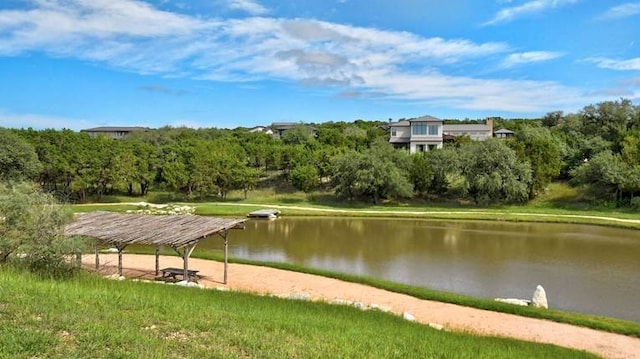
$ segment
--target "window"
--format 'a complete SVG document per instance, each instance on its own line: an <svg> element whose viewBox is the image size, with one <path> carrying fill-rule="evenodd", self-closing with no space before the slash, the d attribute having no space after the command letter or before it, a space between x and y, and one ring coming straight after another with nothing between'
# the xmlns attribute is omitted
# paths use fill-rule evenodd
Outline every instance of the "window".
<svg viewBox="0 0 640 359"><path fill-rule="evenodd" d="M412 126L412 135L426 135L427 133L427 127L426 123L413 123Z"/></svg>
<svg viewBox="0 0 640 359"><path fill-rule="evenodd" d="M429 144L428 146L428 150L431 151L435 150L436 148L437 150L437 145L433 144Z"/></svg>
<svg viewBox="0 0 640 359"><path fill-rule="evenodd" d="M416 145L416 152L424 152L425 150L425 145L421 144L417 144L419 145Z"/></svg>
<svg viewBox="0 0 640 359"><path fill-rule="evenodd" d="M428 134L431 135L438 135L438 126L436 125L429 125L428 128Z"/></svg>
<svg viewBox="0 0 640 359"><path fill-rule="evenodd" d="M397 136L396 130L395 128L391 128L391 136L393 137Z"/></svg>

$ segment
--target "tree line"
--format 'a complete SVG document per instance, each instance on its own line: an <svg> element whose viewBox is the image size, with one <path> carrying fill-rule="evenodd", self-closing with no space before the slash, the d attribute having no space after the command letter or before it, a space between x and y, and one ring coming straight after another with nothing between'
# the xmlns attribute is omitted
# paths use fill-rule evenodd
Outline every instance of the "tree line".
<svg viewBox="0 0 640 359"><path fill-rule="evenodd" d="M420 198L432 200L445 199L469 200L478 204L501 203L525 203L543 192L551 181L563 180L585 188L596 200L621 206L640 206L640 107L625 99L586 106L577 113L552 112L539 119L496 119L494 129L505 127L516 132L513 138L476 141L461 136L446 144L444 149L415 154L395 149L388 143L389 133L386 122L375 121L335 122L299 125L285 132L281 138L244 129L195 129L166 127L146 132L135 132L123 139L116 140L103 136L93 138L85 133L66 130L0 129L0 181L30 180L64 201L80 202L115 193L125 193L131 196L145 195L151 190L165 190L183 193L188 198L225 198L231 190L248 192L265 182L292 186L301 191L331 190L339 200L381 201Z"/></svg>

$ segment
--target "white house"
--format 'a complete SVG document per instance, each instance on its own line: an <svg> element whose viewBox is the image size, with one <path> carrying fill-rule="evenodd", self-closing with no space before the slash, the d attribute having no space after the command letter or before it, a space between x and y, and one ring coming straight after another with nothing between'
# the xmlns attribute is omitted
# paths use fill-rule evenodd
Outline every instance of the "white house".
<svg viewBox="0 0 640 359"><path fill-rule="evenodd" d="M441 148L443 147L443 120L430 116L423 116L418 118L391 123L389 124L391 133L390 142L397 148L408 148L411 153L428 151Z"/></svg>
<svg viewBox="0 0 640 359"><path fill-rule="evenodd" d="M493 119L488 117L485 121L485 124L444 124L444 134L447 135L456 137L461 136L469 136L472 140L479 141L483 141L489 139L493 137Z"/></svg>
<svg viewBox="0 0 640 359"><path fill-rule="evenodd" d="M389 142L397 148L402 148L409 149L410 153L423 152L441 148L442 149L445 135L451 137L468 136L473 140L482 141L493 137L493 119L489 118L485 120L485 124L444 124L442 119L431 116L423 116L418 118L408 120L404 120L389 124L390 132L390 138Z"/></svg>

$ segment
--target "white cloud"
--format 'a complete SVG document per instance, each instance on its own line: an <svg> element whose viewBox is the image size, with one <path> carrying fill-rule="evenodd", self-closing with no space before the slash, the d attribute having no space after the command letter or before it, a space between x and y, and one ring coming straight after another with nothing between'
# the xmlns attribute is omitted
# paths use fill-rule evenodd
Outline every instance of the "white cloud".
<svg viewBox="0 0 640 359"><path fill-rule="evenodd" d="M18 114L10 113L0 109L0 127L15 128L28 128L30 127L36 129L59 128L64 128L78 130L93 126L93 124L89 124L87 121L83 120L36 114Z"/></svg>
<svg viewBox="0 0 640 359"><path fill-rule="evenodd" d="M631 3L627 3L616 6L609 9L598 18L606 20L620 19L621 18L629 17L640 14L640 2L635 2Z"/></svg>
<svg viewBox="0 0 640 359"><path fill-rule="evenodd" d="M612 59L608 58L597 57L595 58L588 58L584 60L595 63L598 67L607 69L623 71L640 71L640 57L623 60Z"/></svg>
<svg viewBox="0 0 640 359"><path fill-rule="evenodd" d="M484 23L484 25L493 25L511 21L519 17L541 12L545 11L545 10L575 3L581 0L532 0L520 5L502 9L490 20Z"/></svg>
<svg viewBox="0 0 640 359"><path fill-rule="evenodd" d="M346 87L349 91L412 100L452 104L462 108L513 111L547 110L575 95L575 91L552 82L521 81L451 76L444 74L448 66L480 61L508 52L510 47L502 43L477 43L464 39L426 38L412 33L351 26L308 19L291 20L262 17L223 20L180 15L156 9L145 3L133 0L40 0L35 8L24 10L0 10L0 56L36 52L97 62L128 71L176 77L185 77L217 81L246 82L268 79L296 82L308 85ZM560 54L543 52L512 54L511 62L542 61Z"/></svg>
<svg viewBox="0 0 640 359"><path fill-rule="evenodd" d="M268 9L263 6L257 2L252 0L229 0L228 5L229 9L238 10L244 11L252 15L263 15L269 12Z"/></svg>
<svg viewBox="0 0 640 359"><path fill-rule="evenodd" d="M416 76L409 74L389 74L381 72L366 75L376 85L372 88L396 98L410 99L459 108L474 110L496 110L516 112L534 112L552 108L563 108L568 104L579 104L584 101L579 92L550 81L537 81L490 79L476 79L468 77L454 77L434 72Z"/></svg>
<svg viewBox="0 0 640 359"><path fill-rule="evenodd" d="M516 53L508 55L503 62L503 67L511 67L524 64L547 61L563 56L564 54L559 52L539 51L528 52Z"/></svg>

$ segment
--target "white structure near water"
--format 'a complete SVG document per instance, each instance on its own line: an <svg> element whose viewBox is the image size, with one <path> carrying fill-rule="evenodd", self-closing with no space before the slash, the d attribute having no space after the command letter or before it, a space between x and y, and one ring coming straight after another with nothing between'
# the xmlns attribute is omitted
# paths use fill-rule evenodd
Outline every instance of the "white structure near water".
<svg viewBox="0 0 640 359"><path fill-rule="evenodd" d="M493 137L493 118L486 119L484 124L444 124L444 120L431 116L424 116L413 119L404 120L389 124L390 130L390 138L389 142L397 148L404 148L409 149L410 153L423 152L442 148L443 144L446 139L452 139L459 136L468 136L473 140L482 141Z"/></svg>

